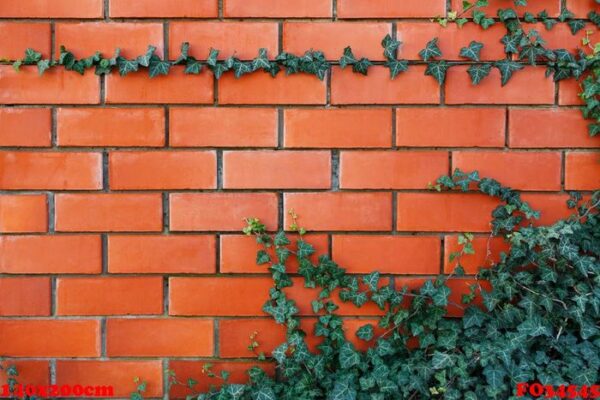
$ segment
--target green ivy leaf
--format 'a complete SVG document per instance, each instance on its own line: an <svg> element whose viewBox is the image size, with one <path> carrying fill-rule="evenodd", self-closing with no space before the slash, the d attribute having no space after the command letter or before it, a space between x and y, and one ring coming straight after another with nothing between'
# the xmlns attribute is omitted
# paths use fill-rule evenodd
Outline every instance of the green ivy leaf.
<svg viewBox="0 0 600 400"><path fill-rule="evenodd" d="M40 76L43 75L44 72L50 68L50 60L46 59L47 60L39 60L37 63L38 72Z"/></svg>
<svg viewBox="0 0 600 400"><path fill-rule="evenodd" d="M351 65L356 64L357 60L353 54L351 47L346 47L344 50L343 55L340 59L339 62L340 66L343 70L347 65Z"/></svg>
<svg viewBox="0 0 600 400"><path fill-rule="evenodd" d="M362 279L365 284L370 290L374 292L377 291L380 278L380 273L376 271L368 275L365 275Z"/></svg>
<svg viewBox="0 0 600 400"><path fill-rule="evenodd" d="M471 41L468 47L465 47L461 48L460 52L460 56L467 58L473 61L480 61L480 53L482 49L485 46L481 43L476 41Z"/></svg>
<svg viewBox="0 0 600 400"><path fill-rule="evenodd" d="M382 41L381 44L384 49L384 57L389 61L396 60L397 55L397 51L399 47L401 42L392 38L388 33Z"/></svg>
<svg viewBox="0 0 600 400"><path fill-rule="evenodd" d="M174 62L175 65L183 64L183 63L187 62L187 61L189 57L189 50L190 46L189 42L185 42L181 44L181 52L179 56Z"/></svg>
<svg viewBox="0 0 600 400"><path fill-rule="evenodd" d="M360 357L357 351L355 350L353 345L349 342L345 342L340 349L339 358L340 367L345 370L349 369L360 364Z"/></svg>
<svg viewBox="0 0 600 400"><path fill-rule="evenodd" d="M257 254L256 260L256 264L259 265L261 265L269 263L271 260L271 258L267 252L263 250L259 250Z"/></svg>
<svg viewBox="0 0 600 400"><path fill-rule="evenodd" d="M196 75L200 73L202 69L202 63L192 57L188 57L184 71L185 74L194 74Z"/></svg>
<svg viewBox="0 0 600 400"><path fill-rule="evenodd" d="M505 86L513 75L513 73L524 68L522 64L511 60L507 60L496 61L493 66L499 69L501 76L501 82L502 86Z"/></svg>
<svg viewBox="0 0 600 400"><path fill-rule="evenodd" d="M150 65L151 60L154 55L156 49L157 48L149 44L147 51L144 55L138 56L137 59L138 64L144 67L149 67Z"/></svg>
<svg viewBox="0 0 600 400"><path fill-rule="evenodd" d="M368 68L374 64L371 61L366 58L362 58L359 60L352 66L353 72L362 74L363 75L367 75L368 71Z"/></svg>
<svg viewBox="0 0 600 400"><path fill-rule="evenodd" d="M170 63L168 61L164 61L154 54L151 58L149 66L149 75L151 79L159 75L168 75L170 67Z"/></svg>
<svg viewBox="0 0 600 400"><path fill-rule="evenodd" d="M579 31L585 28L585 21L581 20L571 20L567 23L573 35L577 34Z"/></svg>
<svg viewBox="0 0 600 400"><path fill-rule="evenodd" d="M119 75L123 76L127 75L129 73L138 71L138 64L137 60L129 60L122 57L118 57L117 60L117 64L119 71Z"/></svg>
<svg viewBox="0 0 600 400"><path fill-rule="evenodd" d="M443 85L445 81L447 71L449 67L446 61L442 60L443 61L430 62L427 66L425 71L425 75L428 75L433 77L437 80L440 85Z"/></svg>
<svg viewBox="0 0 600 400"><path fill-rule="evenodd" d="M435 351L433 355L431 365L433 369L438 370L454 366L455 362L453 356L445 352Z"/></svg>
<svg viewBox="0 0 600 400"><path fill-rule="evenodd" d="M420 57L425 61L427 62L431 59L442 56L442 53L438 46L438 38L436 37L427 43L425 48L419 52Z"/></svg>
<svg viewBox="0 0 600 400"><path fill-rule="evenodd" d="M374 334L373 324L367 324L362 326L357 330L356 335L359 338L365 341L369 341L373 338Z"/></svg>
<svg viewBox="0 0 600 400"><path fill-rule="evenodd" d="M390 70L390 76L392 80L396 78L399 74L407 70L408 70L408 61L404 60L388 60L385 64Z"/></svg>
<svg viewBox="0 0 600 400"><path fill-rule="evenodd" d="M25 56L23 60L23 64L37 64L42 58L42 53L38 52L31 48L27 48L25 51Z"/></svg>

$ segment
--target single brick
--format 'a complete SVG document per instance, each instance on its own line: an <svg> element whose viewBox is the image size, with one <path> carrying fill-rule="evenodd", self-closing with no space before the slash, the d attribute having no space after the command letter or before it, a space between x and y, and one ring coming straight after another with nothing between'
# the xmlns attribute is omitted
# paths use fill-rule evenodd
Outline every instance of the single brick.
<svg viewBox="0 0 600 400"><path fill-rule="evenodd" d="M338 18L351 18L355 19L372 18L430 18L445 14L446 10L446 0L424 0L416 2L412 1L404 1L400 2L393 0L338 0L337 5L337 14Z"/></svg>
<svg viewBox="0 0 600 400"><path fill-rule="evenodd" d="M0 238L0 272L4 273L23 274L53 273L51 274L66 273L91 274L100 273L102 268L101 253L101 240L99 235L61 235L43 236L29 235L9 236L5 235Z"/></svg>
<svg viewBox="0 0 600 400"><path fill-rule="evenodd" d="M432 78L423 76L425 66L412 66L393 80L390 79L390 72L388 68L381 66L370 67L367 77L353 72L350 68L342 69L335 66L332 71L331 94L331 104L437 104L440 100L440 90L436 81Z"/></svg>
<svg viewBox="0 0 600 400"><path fill-rule="evenodd" d="M112 273L215 273L216 245L215 237L211 235L110 235L108 239L108 270Z"/></svg>
<svg viewBox="0 0 600 400"><path fill-rule="evenodd" d="M133 356L140 357L151 356L158 357L213 356L213 321L204 319L149 318L139 319L117 318L108 320L106 327L107 355L111 357L120 356Z"/></svg>
<svg viewBox="0 0 600 400"><path fill-rule="evenodd" d="M110 0L110 4L109 9L111 18L205 18L218 16L218 0L184 0L170 1L166 2L162 0L138 0L134 1L126 0Z"/></svg>
<svg viewBox="0 0 600 400"><path fill-rule="evenodd" d="M2 292L4 299L0 305L0 316L49 316L51 311L51 290L50 279L45 277L6 277L0 279L0 292Z"/></svg>
<svg viewBox="0 0 600 400"><path fill-rule="evenodd" d="M170 195L170 228L174 231L240 231L245 226L244 218L253 217L259 218L271 231L277 227L277 197L275 193L175 193Z"/></svg>
<svg viewBox="0 0 600 400"><path fill-rule="evenodd" d="M570 190L598 190L600 187L600 152L567 152L565 162L565 189Z"/></svg>
<svg viewBox="0 0 600 400"><path fill-rule="evenodd" d="M5 18L78 18L82 19L95 18L103 18L103 0L55 0L51 1L41 0L3 0L0 4L0 17Z"/></svg>
<svg viewBox="0 0 600 400"><path fill-rule="evenodd" d="M163 277L108 277L70 278L58 278L57 283L57 306L56 311L57 315L126 315L163 314Z"/></svg>
<svg viewBox="0 0 600 400"><path fill-rule="evenodd" d="M333 260L350 273L369 273L376 270L382 273L403 274L438 274L440 270L440 262L441 242L439 238L431 236L400 236L346 235L334 235L332 239Z"/></svg>
<svg viewBox="0 0 600 400"><path fill-rule="evenodd" d="M391 193L285 193L284 198L284 210L294 210L299 217L298 221L299 225L311 231L322 231L326 230L347 231L351 230L362 231L379 231L391 229L392 213ZM292 222L290 215L286 212L284 226L288 227Z"/></svg>
<svg viewBox="0 0 600 400"><path fill-rule="evenodd" d="M162 197L160 193L142 194L58 194L55 199L56 215L56 231L62 231L158 231L162 230Z"/></svg>
<svg viewBox="0 0 600 400"><path fill-rule="evenodd" d="M519 15L523 15L526 12L530 12L536 14L544 10L548 11L549 16L555 17L559 15L561 2L560 0L527 0L527 6L525 7L520 6L515 8L513 0L496 0L489 5L480 9L482 11L491 16L496 16L499 9L505 9L510 8L515 9ZM461 12L463 8L461 0L451 0L452 9ZM472 9L465 14L470 17L472 14ZM581 1L579 0L568 0L571 1Z"/></svg>
<svg viewBox="0 0 600 400"><path fill-rule="evenodd" d="M46 195L40 194L41 195L34 194L32 195L0 195L0 233L46 232L48 227L48 219L47 200Z"/></svg>
<svg viewBox="0 0 600 400"><path fill-rule="evenodd" d="M310 18L331 17L332 13L332 5L331 0L296 0L292 2L283 2L279 0L226 0L224 3L224 16L227 18Z"/></svg>
<svg viewBox="0 0 600 400"><path fill-rule="evenodd" d="M0 58L10 60L23 59L26 48L32 48L41 53L43 58L49 58L51 45L51 31L49 23L26 23L0 22L0 36L11 39L0 42Z"/></svg>
<svg viewBox="0 0 600 400"><path fill-rule="evenodd" d="M62 153L56 152L19 152L7 151L0 153L0 189L37 189L60 190L87 190L100 189L102 185L102 157L100 153L81 152L83 153L69 152Z"/></svg>
<svg viewBox="0 0 600 400"><path fill-rule="evenodd" d="M47 108L14 108L0 108L0 146L39 147L49 147L51 144L51 111Z"/></svg>
<svg viewBox="0 0 600 400"><path fill-rule="evenodd" d="M57 112L57 141L59 146L108 147L116 147L120 146L131 147L143 146L148 147L159 147L165 144L165 121L164 110L159 108L59 108Z"/></svg>
<svg viewBox="0 0 600 400"><path fill-rule="evenodd" d="M506 112L504 108L455 108L441 107L429 108L421 107L397 108L396 113L396 142L397 146L421 147L504 147L505 118Z"/></svg>
<svg viewBox="0 0 600 400"><path fill-rule="evenodd" d="M392 116L391 109L327 109L285 109L284 114L284 146L290 148L344 148L391 147Z"/></svg>
<svg viewBox="0 0 600 400"><path fill-rule="evenodd" d="M562 106L563 105L580 105L584 104L583 100L578 96L582 91L579 82L573 79L568 79L559 81L558 100L558 104Z"/></svg>
<svg viewBox="0 0 600 400"><path fill-rule="evenodd" d="M220 108L214 107L192 108L170 108L169 144L174 147L275 147L277 143L277 113L276 109L260 108Z"/></svg>
<svg viewBox="0 0 600 400"><path fill-rule="evenodd" d="M0 343L0 353L9 357L95 357L100 356L100 325L98 320L82 320L22 319L1 319L0 324L0 329L3 339Z"/></svg>
<svg viewBox="0 0 600 400"><path fill-rule="evenodd" d="M217 170L216 153L212 151L156 151L152 152L132 151L125 152L111 152L109 158L109 168L110 188L116 190L153 189L205 189L216 188L216 176Z"/></svg>
<svg viewBox="0 0 600 400"><path fill-rule="evenodd" d="M340 187L344 189L422 189L427 188L428 184L435 181L439 176L447 173L449 165L449 153L444 151L343 151L340 156Z"/></svg>
<svg viewBox="0 0 600 400"><path fill-rule="evenodd" d="M507 253L509 249L509 245L502 237L480 236L474 237L471 243L475 252L474 254L463 254L459 257L457 257L451 262L449 259L451 254L461 252L464 246L458 243L458 236L454 235L446 235L444 241L444 273L449 274L453 272L459 263L463 268L466 274L476 274L481 267L488 268L499 261L501 252Z"/></svg>
<svg viewBox="0 0 600 400"><path fill-rule="evenodd" d="M223 188L244 189L323 189L331 187L331 156L329 152L323 151L277 151L266 150L262 151L226 151L223 155Z"/></svg>

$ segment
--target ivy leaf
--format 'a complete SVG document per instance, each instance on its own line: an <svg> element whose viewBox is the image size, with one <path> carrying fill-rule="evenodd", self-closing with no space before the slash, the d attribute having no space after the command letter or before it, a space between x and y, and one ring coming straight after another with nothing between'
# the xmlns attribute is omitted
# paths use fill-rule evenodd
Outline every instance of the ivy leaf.
<svg viewBox="0 0 600 400"><path fill-rule="evenodd" d="M449 287L445 285L438 287L437 289L433 295L432 298L434 305L443 307L448 305L448 295L449 297L451 291Z"/></svg>
<svg viewBox="0 0 600 400"><path fill-rule="evenodd" d="M517 54L519 51L519 47L524 36L520 33L516 34L508 34L502 37L501 41L505 46L505 53L510 54Z"/></svg>
<svg viewBox="0 0 600 400"><path fill-rule="evenodd" d="M138 56L137 59L138 64L144 67L149 67L151 59L155 53L156 47L149 45L147 51L144 55Z"/></svg>
<svg viewBox="0 0 600 400"><path fill-rule="evenodd" d="M483 370L483 374L486 378L487 383L494 389L498 389L502 386L505 375L506 377L506 372L500 365L496 364L491 364L486 366Z"/></svg>
<svg viewBox="0 0 600 400"><path fill-rule="evenodd" d="M505 86L513 75L513 73L524 68L522 64L511 60L505 59L506 60L496 61L493 66L499 69L501 76L501 82L502 86Z"/></svg>
<svg viewBox="0 0 600 400"><path fill-rule="evenodd" d="M357 330L356 335L359 338L365 341L369 341L373 338L374 334L373 324L367 324L362 326Z"/></svg>
<svg viewBox="0 0 600 400"><path fill-rule="evenodd" d="M308 257L314 253L315 251L314 247L310 244L302 240L298 240L297 243L297 252L296 254L298 258L304 258Z"/></svg>
<svg viewBox="0 0 600 400"><path fill-rule="evenodd" d="M438 39L437 37L428 42L425 48L419 52L420 57L426 62L433 58L442 56L442 53L438 46Z"/></svg>
<svg viewBox="0 0 600 400"><path fill-rule="evenodd" d="M355 400L357 395L356 390L352 389L347 382L336 381L333 388L328 396L328 400Z"/></svg>
<svg viewBox="0 0 600 400"><path fill-rule="evenodd" d="M408 68L408 61L404 60L388 60L385 64L390 70L390 76L392 80L396 78L399 74L407 70Z"/></svg>
<svg viewBox="0 0 600 400"><path fill-rule="evenodd" d="M286 353L289 347L288 343L284 342L273 350L272 353L273 358L279 363L281 364L287 357Z"/></svg>
<svg viewBox="0 0 600 400"><path fill-rule="evenodd" d="M260 49L259 50L259 55L253 60L252 65L253 70L264 69L262 70L269 71L271 68L271 64L269 60L268 61L267 49L263 48L262 48Z"/></svg>
<svg viewBox="0 0 600 400"><path fill-rule="evenodd" d="M349 342L345 342L340 349L339 358L340 367L345 370L349 369L359 364L360 364L360 357L358 353L354 348L354 346Z"/></svg>
<svg viewBox="0 0 600 400"><path fill-rule="evenodd" d="M290 244L290 240L287 237L284 231L279 231L274 237L274 242L273 242L275 246L285 246Z"/></svg>
<svg viewBox="0 0 600 400"><path fill-rule="evenodd" d="M376 271L368 275L365 275L362 279L365 284L370 290L374 292L377 291L378 285L380 278L380 273Z"/></svg>
<svg viewBox="0 0 600 400"><path fill-rule="evenodd" d="M216 67L217 65L217 60L219 52L219 50L211 48L209 52L209 56L206 61L207 65L211 66L212 67Z"/></svg>
<svg viewBox="0 0 600 400"><path fill-rule="evenodd" d="M154 54L151 58L149 66L149 75L151 79L159 75L168 75L170 67L170 63L168 61L164 61Z"/></svg>
<svg viewBox="0 0 600 400"><path fill-rule="evenodd" d="M353 54L351 47L347 46L344 50L343 55L340 59L339 62L340 66L343 70L347 65L351 65L356 64L357 60Z"/></svg>
<svg viewBox="0 0 600 400"><path fill-rule="evenodd" d="M491 64L474 64L469 67L467 71L471 79L472 84L477 85L486 77L490 74L492 66Z"/></svg>
<svg viewBox="0 0 600 400"><path fill-rule="evenodd" d="M255 400L277 400L277 398L275 394L271 388L269 387L261 387L254 397Z"/></svg>
<svg viewBox="0 0 600 400"><path fill-rule="evenodd" d="M24 65L25 64L35 64L39 62L42 58L42 53L38 52L31 48L27 48L25 51L25 56L23 60Z"/></svg>
<svg viewBox="0 0 600 400"><path fill-rule="evenodd" d="M445 80L446 75L449 65L443 59L442 61L430 62L427 66L425 74L433 77L437 80L440 85L443 85Z"/></svg>
<svg viewBox="0 0 600 400"><path fill-rule="evenodd" d="M387 34L382 41L381 44L384 49L384 55L389 61L394 60L395 60L397 55L397 51L400 45L399 41L394 39L388 34Z"/></svg>
<svg viewBox="0 0 600 400"><path fill-rule="evenodd" d="M271 259L269 255L266 251L262 250L257 251L256 264L259 265L270 263Z"/></svg>
<svg viewBox="0 0 600 400"><path fill-rule="evenodd" d="M234 74L236 78L239 78L244 75L253 72L252 63L248 62L244 62L236 59L233 65Z"/></svg>
<svg viewBox="0 0 600 400"><path fill-rule="evenodd" d="M471 41L467 48L465 47L461 48L460 52L460 56L467 58L473 61L480 61L480 53L482 49L485 46L481 43L476 41Z"/></svg>
<svg viewBox="0 0 600 400"><path fill-rule="evenodd" d="M175 65L182 64L188 60L189 54L189 49L190 45L189 42L183 42L181 46L181 52L179 56L174 62Z"/></svg>
<svg viewBox="0 0 600 400"><path fill-rule="evenodd" d="M363 75L367 75L368 71L368 68L374 64L371 61L366 58L362 58L358 61L352 66L353 72L362 74Z"/></svg>
<svg viewBox="0 0 600 400"><path fill-rule="evenodd" d="M454 366L455 362L454 358L450 354L442 352L435 351L432 358L432 368L436 370L442 369Z"/></svg>
<svg viewBox="0 0 600 400"><path fill-rule="evenodd" d="M128 74L128 73L138 71L138 62L135 60L129 60L122 57L118 57L117 60L117 64L119 71L119 75L124 76Z"/></svg>
<svg viewBox="0 0 600 400"><path fill-rule="evenodd" d="M188 57L184 71L185 74L198 74L201 72L202 68L202 63L194 58L192 57Z"/></svg>
<svg viewBox="0 0 600 400"><path fill-rule="evenodd" d="M569 27L573 35L577 34L579 31L585 28L585 22L582 20L569 20L567 24Z"/></svg>
<svg viewBox="0 0 600 400"><path fill-rule="evenodd" d="M37 63L38 72L40 76L48 69L50 68L50 60L46 59L47 60L39 60Z"/></svg>

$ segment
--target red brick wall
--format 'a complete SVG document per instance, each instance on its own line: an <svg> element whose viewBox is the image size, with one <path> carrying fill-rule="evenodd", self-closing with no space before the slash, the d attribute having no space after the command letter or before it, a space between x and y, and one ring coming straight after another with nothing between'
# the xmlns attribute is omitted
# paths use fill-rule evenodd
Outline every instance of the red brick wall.
<svg viewBox="0 0 600 400"><path fill-rule="evenodd" d="M145 73L99 78L89 71L84 77L56 68L39 78L34 67L23 67L19 74L8 65L0 66L0 274L0 355L19 358L20 382L114 384L118 396L128 395L135 375L149 382L147 396L163 396L165 366L176 370L182 380L195 375L207 360L231 370L238 379L255 356L246 349L254 330L263 351L283 339L283 331L264 318L261 308L270 284L264 268L254 265L254 240L241 235L242 217L257 216L272 230L290 225L286 210L294 208L320 253L329 253L353 273L375 270L407 278L448 271L447 255L455 249L457 231L477 232L475 247L482 249L494 200L475 194L439 194L426 191L427 184L455 168L474 170L527 192L524 197L543 212L542 223L566 216L567 190L591 190L600 187L599 140L589 138L577 104L577 85L570 81L555 85L541 67L527 67L502 89L496 71L478 87L472 87L463 68L451 68L444 88L423 74L424 66L414 66L392 82L383 66L372 67L366 77L336 67L324 82L305 75L271 77L260 72L237 80L229 74L216 83L208 71L198 76L184 75L178 66L168 75L150 80ZM16 0L1 0L0 9L0 58L16 59L30 46L51 57L63 43L81 58L98 49L109 55L118 46L128 58L140 54L151 43L173 60L182 41L192 42L191 55L204 59L210 47L220 48L222 56L255 57L258 48L299 52L312 48L323 50L330 59L338 59L344 46L351 45L356 55L382 60L380 39L393 31L404 43L399 56L413 60L426 42L437 35L447 59L456 59L459 49L474 38L485 43L484 60L503 57L500 26L484 31L473 25L443 29L428 18L445 13L447 0ZM552 32L542 32L550 47L575 48L580 40L558 25ZM558 16L561 0L530 1L532 9ZM567 0L568 7L582 17L597 4L592 0ZM294 287L301 311L309 315L308 292ZM374 315L374 309L345 309L344 314ZM472 273L477 264L473 260L466 268Z"/></svg>

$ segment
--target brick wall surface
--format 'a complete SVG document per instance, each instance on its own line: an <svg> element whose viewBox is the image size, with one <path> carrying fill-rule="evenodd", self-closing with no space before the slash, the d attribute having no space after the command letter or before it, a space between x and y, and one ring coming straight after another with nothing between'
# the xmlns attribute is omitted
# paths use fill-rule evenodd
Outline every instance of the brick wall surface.
<svg viewBox="0 0 600 400"><path fill-rule="evenodd" d="M418 284L424 276L452 270L446 256L457 248L457 232L476 232L475 248L482 251L464 265L471 274L482 261L494 200L477 194L431 193L426 184L455 168L478 171L526 192L524 198L541 211L543 224L568 215L564 203L568 190L589 191L600 187L599 139L588 138L573 82L554 84L541 67L527 67L502 89L496 72L476 88L461 67L451 69L443 88L423 73L424 66L414 66L392 82L383 66L372 67L366 77L335 67L323 82L312 76L252 74L237 80L229 73L217 82L208 71L194 77L175 67L170 75L150 80L145 73L99 78L89 71L84 77L56 68L39 77L34 67L23 67L19 74L7 65L0 66L0 301L0 356L16 357L22 383L63 383L114 384L116 396L128 396L134 375L148 381L148 397L166 396L166 367L174 369L183 380L194 375L205 389L212 381L198 374L204 361L232 371L237 381L256 356L246 348L254 330L264 351L283 340L285 333L260 311L271 283L265 269L254 264L254 239L241 235L242 217L257 216L272 230L289 226L288 210L293 208L320 253L328 253L354 274L378 269L399 283ZM0 58L15 59L29 46L54 57L62 44L83 58L98 49L110 55L117 46L125 56L135 56L152 43L171 60L177 57L181 41L191 41L191 54L203 60L212 46L221 49L221 56L255 57L258 48L299 52L312 48L323 50L329 59L337 59L345 46L351 45L357 55L382 60L380 41L389 32L405 43L399 56L413 61L426 42L437 35L446 58L452 59L474 37L486 44L482 59L502 58L500 26L484 31L473 25L443 29L429 19L444 12L459 0L1 0L0 5ZM558 26L553 32L541 31L551 47L575 48L581 39ZM351 331L359 326L353 316L376 316L378 309L341 307ZM310 315L311 291L297 287L290 289L302 314ZM561 0L531 1L530 9L559 15ZM566 5L581 17L598 6L593 0L567 0ZM458 292L466 287L465 279L454 281ZM494 253L503 249L502 243L492 243ZM172 396L185 394L180 388L173 388Z"/></svg>

